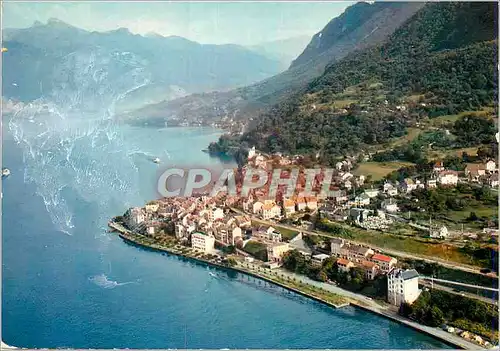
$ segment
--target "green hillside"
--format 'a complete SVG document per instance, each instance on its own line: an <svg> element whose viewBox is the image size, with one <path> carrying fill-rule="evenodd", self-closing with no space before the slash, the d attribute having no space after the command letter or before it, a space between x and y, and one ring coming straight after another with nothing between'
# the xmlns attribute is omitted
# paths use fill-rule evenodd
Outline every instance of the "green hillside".
<svg viewBox="0 0 500 351"><path fill-rule="evenodd" d="M305 92L298 94L275 106L270 112L260 116L255 128L243 136L243 140L261 149L273 152L306 153L320 152L324 162L333 162L335 157L367 150L405 135L408 128L435 117L457 114L462 111L474 111L493 106L496 94L497 12L495 3L429 3L394 33L386 44L350 54L342 60L327 67L323 75L311 82Z"/></svg>

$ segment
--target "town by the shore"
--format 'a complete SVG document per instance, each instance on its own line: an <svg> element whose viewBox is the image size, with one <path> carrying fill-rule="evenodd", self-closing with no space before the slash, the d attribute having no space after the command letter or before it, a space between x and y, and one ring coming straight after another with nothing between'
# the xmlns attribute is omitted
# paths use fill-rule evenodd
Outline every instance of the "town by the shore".
<svg viewBox="0 0 500 351"><path fill-rule="evenodd" d="M124 240L135 245L187 258L205 264L222 269L229 269L243 274L247 274L274 284L306 297L335 308L342 308L348 306L353 306L395 321L438 339L453 347L461 349L476 349L477 345L457 336L436 328L430 328L411 321L400 316L392 310L382 306L370 299L366 299L339 288L334 288L335 293L328 291L330 289L318 286L307 279L303 281L294 277L255 264L253 260L241 260L232 255L224 258L218 255L201 255L198 251L177 245L172 241L169 245L159 244L147 237L129 230L117 222L110 221L109 226L114 231Z"/></svg>
<svg viewBox="0 0 500 351"><path fill-rule="evenodd" d="M406 203L425 189L437 189L441 192L468 191L470 184L459 184L457 172L446 170L440 162L435 163L433 171L437 183L428 182L424 184L416 179L407 178L398 185L390 181L372 183L363 175L355 176L349 172L355 159L348 158L339 163L331 176L334 183L325 196L300 195L307 186L303 158L261 154L253 148L249 151L247 164L238 170L236 181L237 195L222 191L194 195L167 197L151 201L143 207L130 208L123 216L116 216L109 224L124 239L137 244L253 275L337 308L351 304L405 324L461 348L492 347L498 343L498 331L489 327L487 319L498 321L497 305L484 295L474 294L467 290L472 288L494 294L499 289L492 282L496 277L492 272L485 273L475 265L412 253L413 247L409 251L392 249L391 245L399 239L411 241L417 246L425 248L429 245L439 245L444 251L457 250L452 239L457 235L442 224L424 225L407 221L398 214L400 203ZM270 186L254 188L247 194L241 196L249 166L271 174L277 166L301 169L293 196L285 195L283 188L278 188L277 193L270 196ZM487 282L485 286L434 277L439 268L452 273L469 274L472 278ZM403 233L409 230L420 230L422 236L388 236L384 233L393 230ZM319 178L312 179L312 190L324 189ZM384 235L390 240L379 246L369 244ZM470 309L483 309L482 321L477 319ZM485 164L484 168L495 172L496 165Z"/></svg>

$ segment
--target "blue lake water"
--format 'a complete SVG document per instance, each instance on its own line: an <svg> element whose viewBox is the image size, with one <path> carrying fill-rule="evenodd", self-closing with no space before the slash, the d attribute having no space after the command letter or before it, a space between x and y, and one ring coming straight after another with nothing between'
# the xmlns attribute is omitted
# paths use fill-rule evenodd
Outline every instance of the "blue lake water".
<svg viewBox="0 0 500 351"><path fill-rule="evenodd" d="M3 180L2 227L3 241L2 332L4 343L25 347L126 348L387 348L391 349L420 348L448 348L443 343L386 319L350 307L336 310L251 277L210 268L218 277L208 275L209 268L188 261L135 247L106 232L106 222L112 216L123 213L129 205L140 205L155 196L157 167L150 158L160 156L164 165L183 163L212 165L220 163L200 151L217 138L218 131L210 129L178 128L160 130L126 126L114 126L113 133L101 141L74 134L61 127L42 143L37 133L19 135L23 126L11 125L11 130L20 143L15 142L10 132L4 130L3 165L11 169L11 176Z"/></svg>

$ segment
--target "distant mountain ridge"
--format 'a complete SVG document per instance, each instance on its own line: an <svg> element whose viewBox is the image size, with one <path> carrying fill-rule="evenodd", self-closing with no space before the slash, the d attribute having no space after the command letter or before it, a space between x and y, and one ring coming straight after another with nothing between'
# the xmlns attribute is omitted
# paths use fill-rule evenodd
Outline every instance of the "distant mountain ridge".
<svg viewBox="0 0 500 351"><path fill-rule="evenodd" d="M302 52L311 40L311 36L305 35L294 37L281 40L276 40L262 43L248 47L249 49L259 53L268 57L272 59L278 60L283 63L285 69L288 69L293 60Z"/></svg>
<svg viewBox="0 0 500 351"><path fill-rule="evenodd" d="M156 102L170 98L168 94L178 97L169 87L179 87L184 94L216 90L226 90L256 82L279 72L282 65L277 61L238 45L204 45L176 36L166 37L155 35L144 36L131 33L128 29L122 28L106 32L91 32L73 26L56 19L51 19L45 24L36 21L32 27L21 29L5 29L3 35L3 43L9 50L3 57L3 66L4 96L25 101L36 99L51 89L51 75L55 67L60 66L61 59L72 52L92 53L98 50L104 55L113 55L117 53L130 53L151 77L152 88L145 87L142 95L146 96L152 92L157 95ZM19 72L24 72L20 78Z"/></svg>
<svg viewBox="0 0 500 351"><path fill-rule="evenodd" d="M321 75L327 65L340 59L354 51L382 43L401 25L409 18L425 5L424 3L410 2L402 3L384 2L371 4L365 3L358 3L347 8L343 14L330 21L321 32L315 35L305 50L292 64L288 70L254 84L227 92L216 92L208 94L197 94L182 98L182 101L163 102L137 111L126 117L127 119L148 118L156 120L166 119L173 117L188 119L200 116L205 116L207 120L221 118L227 115L233 116L237 119L244 119L253 118L265 111L273 105L306 87L309 81ZM330 33L323 41L320 49L313 50L314 43L322 32ZM350 30L334 35L335 29L346 27ZM362 9L363 15L362 19L355 17Z"/></svg>

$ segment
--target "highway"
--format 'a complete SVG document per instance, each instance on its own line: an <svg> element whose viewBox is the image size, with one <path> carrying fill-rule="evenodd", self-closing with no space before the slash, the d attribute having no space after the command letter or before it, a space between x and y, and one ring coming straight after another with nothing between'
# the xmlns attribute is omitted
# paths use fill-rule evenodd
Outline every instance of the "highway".
<svg viewBox="0 0 500 351"><path fill-rule="evenodd" d="M478 289L481 290L485 290L497 292L500 290L497 288L488 287L475 285L469 284L453 281L446 280L429 277L423 276L419 276L419 279L423 280L427 280L436 282L440 282L461 286Z"/></svg>
<svg viewBox="0 0 500 351"><path fill-rule="evenodd" d="M457 291L450 287L445 286L437 284L436 283L432 284L428 281L424 280L420 280L418 285L422 285L426 287L431 288L432 286L433 289L445 291L451 294L468 297L469 298L479 300L490 304L497 305L498 305L498 300L496 299L490 298L483 296L478 295L468 292L462 291L464 292Z"/></svg>
<svg viewBox="0 0 500 351"><path fill-rule="evenodd" d="M422 260L429 263L437 263L445 267L449 268L477 274L486 275L480 271L480 268L468 265L466 265L433 257L423 256L417 255L395 250L375 246L361 242L350 240L345 240L348 242L359 245L368 246L373 249L389 255L416 260ZM331 238L339 238L333 235L321 232L307 230L297 227L276 223L272 221L264 220L246 213L243 211L235 208L231 208L232 211L244 215L250 216L252 220L254 220L277 228L280 227L287 229L304 233L304 234L320 236Z"/></svg>

